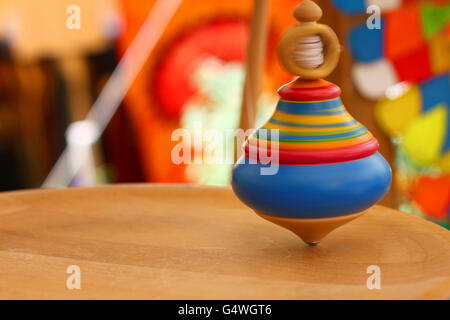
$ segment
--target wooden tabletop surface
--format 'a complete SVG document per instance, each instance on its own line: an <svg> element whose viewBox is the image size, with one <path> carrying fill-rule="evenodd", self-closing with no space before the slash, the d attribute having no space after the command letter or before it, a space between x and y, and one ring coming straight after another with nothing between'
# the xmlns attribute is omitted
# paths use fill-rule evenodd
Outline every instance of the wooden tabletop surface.
<svg viewBox="0 0 450 320"><path fill-rule="evenodd" d="M374 206L363 216L331 233L316 247L308 247L293 234L260 218L236 199L230 188L193 186L141 185L120 185L89 188L75 188L56 190L39 190L5 193L0 194L0 298L5 299L80 299L84 298L184 299L371 299L449 298L450 294L450 231L419 218L379 206ZM67 268L72 265L79 266L81 289L67 289ZM369 290L366 285L368 277L367 268L373 264L380 268L380 289Z"/></svg>

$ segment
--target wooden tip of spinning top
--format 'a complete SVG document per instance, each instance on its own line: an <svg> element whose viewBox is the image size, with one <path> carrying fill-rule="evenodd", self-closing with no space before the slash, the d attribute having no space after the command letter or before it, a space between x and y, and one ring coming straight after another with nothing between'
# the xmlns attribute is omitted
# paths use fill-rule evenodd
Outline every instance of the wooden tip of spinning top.
<svg viewBox="0 0 450 320"><path fill-rule="evenodd" d="M299 219L275 217L256 212L259 216L268 221L278 225L291 231L301 238L306 243L311 246L315 246L326 236L331 232L341 226L361 216L364 212L337 217L313 219Z"/></svg>
<svg viewBox="0 0 450 320"><path fill-rule="evenodd" d="M322 10L317 4L310 0L304 0L296 7L293 13L294 17L300 22L314 22L319 20L322 16Z"/></svg>

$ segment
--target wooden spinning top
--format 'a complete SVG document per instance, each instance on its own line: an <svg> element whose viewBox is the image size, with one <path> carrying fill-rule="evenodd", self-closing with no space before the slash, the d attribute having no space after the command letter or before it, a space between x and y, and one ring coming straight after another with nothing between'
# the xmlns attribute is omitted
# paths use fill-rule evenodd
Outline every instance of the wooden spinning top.
<svg viewBox="0 0 450 320"><path fill-rule="evenodd" d="M315 22L323 15L321 10L313 1L305 0L294 10L294 15L300 22L291 28L283 35L279 48L280 60L288 71L300 77L277 90L280 97L276 110L268 122L254 132L245 143L245 155L240 158L233 169L232 184L235 194L261 217L294 232L309 245L315 245L331 231L356 218L385 195L391 183L391 170L387 162L378 151L378 142L368 130L348 113L340 98L341 89L337 86L321 79L331 73L336 66L339 58L339 42L334 32L327 26ZM268 168L267 155L271 155L270 174L266 174Z"/></svg>
<svg viewBox="0 0 450 320"><path fill-rule="evenodd" d="M319 79L328 76L334 69L339 61L340 51L340 45L337 37L333 30L326 25L316 23L322 16L322 11L320 7L312 1L305 0L298 5L294 11L294 17L300 22L288 30L283 36L280 42L278 50L280 59L285 68L291 73L299 76L303 79ZM323 55L323 59L317 57ZM313 64L318 61L317 65Z"/></svg>

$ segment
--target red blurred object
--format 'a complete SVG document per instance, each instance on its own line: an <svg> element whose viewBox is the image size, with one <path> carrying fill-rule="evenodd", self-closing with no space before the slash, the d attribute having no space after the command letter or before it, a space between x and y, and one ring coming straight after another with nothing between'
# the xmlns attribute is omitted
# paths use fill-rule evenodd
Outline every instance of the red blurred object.
<svg viewBox="0 0 450 320"><path fill-rule="evenodd" d="M431 218L440 219L444 219L449 208L450 200L450 175L446 175L438 177L423 176L418 179L414 186L412 194L414 200L419 206L424 213L426 215Z"/></svg>
<svg viewBox="0 0 450 320"><path fill-rule="evenodd" d="M196 92L188 79L199 63L207 54L226 61L243 61L247 39L247 31L254 0L229 0L223 1L183 0L177 12L165 30L157 45L131 87L125 99L124 104L136 136L136 141L145 180L155 182L187 182L184 164L176 165L171 158L172 148L176 145L177 141L170 141L173 131L181 127L179 116L183 113L183 106ZM263 90L273 92L280 86L292 78L278 63L275 49L282 32L293 24L295 20L291 13L299 2L298 0L278 0L271 2L270 17L270 28L266 66L266 73L263 80ZM126 27L118 40L118 51L121 55L130 44L156 1L152 0L120 0L124 14Z"/></svg>
<svg viewBox="0 0 450 320"><path fill-rule="evenodd" d="M420 4L414 3L407 5L405 5L396 10L385 13L385 19L386 23L385 30L385 37L384 41L385 55L389 60L395 60L400 59L421 48L425 43L421 18Z"/></svg>
<svg viewBox="0 0 450 320"><path fill-rule="evenodd" d="M410 55L393 61L394 68L395 68L400 81L413 81L417 82L422 81L426 79L432 75L428 47L424 45L421 48Z"/></svg>
<svg viewBox="0 0 450 320"><path fill-rule="evenodd" d="M174 40L171 45L163 56L159 66L155 74L154 89L155 94L161 108L164 113L169 116L179 117L183 112L183 107L188 100L195 94L195 88L191 85L190 77L197 66L205 57L212 56L227 62L232 61L244 61L245 50L248 39L248 21L244 19L221 19L219 20L206 23L187 32L179 38Z"/></svg>

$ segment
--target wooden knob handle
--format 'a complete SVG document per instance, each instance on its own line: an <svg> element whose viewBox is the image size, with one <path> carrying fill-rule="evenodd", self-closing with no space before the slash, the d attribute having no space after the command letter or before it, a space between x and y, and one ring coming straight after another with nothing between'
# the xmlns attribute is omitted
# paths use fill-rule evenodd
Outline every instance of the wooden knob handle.
<svg viewBox="0 0 450 320"><path fill-rule="evenodd" d="M304 0L296 7L293 13L294 17L300 22L314 22L319 20L322 16L322 10L317 4L310 0Z"/></svg>
<svg viewBox="0 0 450 320"><path fill-rule="evenodd" d="M332 29L326 25L316 23L322 16L322 11L320 7L311 0L304 0L298 5L294 11L294 17L301 22L293 26L284 33L281 39L278 49L280 60L284 67L291 73L299 76L304 79L319 79L328 76L334 69L339 61L340 53L340 46L338 38ZM304 65L297 63L293 53L298 54L296 51L296 45L300 39L319 35L323 44L324 52L323 63L314 68L305 67Z"/></svg>

